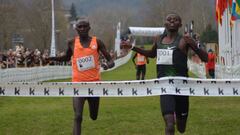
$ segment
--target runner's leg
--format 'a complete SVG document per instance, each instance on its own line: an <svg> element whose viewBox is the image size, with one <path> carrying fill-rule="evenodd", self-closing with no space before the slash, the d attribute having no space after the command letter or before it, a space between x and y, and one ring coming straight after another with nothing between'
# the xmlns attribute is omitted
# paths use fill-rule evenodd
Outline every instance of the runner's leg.
<svg viewBox="0 0 240 135"><path fill-rule="evenodd" d="M81 135L81 127L83 112L84 105L85 99L84 97L73 97L73 101L74 117L74 124L73 131L73 135Z"/></svg>
<svg viewBox="0 0 240 135"><path fill-rule="evenodd" d="M180 133L184 133L186 128L187 121L189 110L189 97L187 96L176 96L176 114L177 122L176 120L177 126L177 128Z"/></svg>
<svg viewBox="0 0 240 135"><path fill-rule="evenodd" d="M99 106L100 98L98 97L91 97L87 98L88 100L89 108L90 116L92 120L96 120L98 115Z"/></svg>
<svg viewBox="0 0 240 135"><path fill-rule="evenodd" d="M175 129L174 113L175 111L175 97L172 95L162 95L160 96L161 108L162 113L165 123L165 135L174 135Z"/></svg>

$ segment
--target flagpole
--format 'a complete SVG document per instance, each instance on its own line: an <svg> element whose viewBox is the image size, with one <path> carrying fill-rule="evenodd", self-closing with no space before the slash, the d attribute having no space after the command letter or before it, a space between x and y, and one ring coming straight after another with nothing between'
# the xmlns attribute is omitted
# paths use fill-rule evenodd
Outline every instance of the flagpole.
<svg viewBox="0 0 240 135"><path fill-rule="evenodd" d="M121 33L120 32L121 28L121 24L122 23L118 22L117 27L117 29L115 41L115 52L117 52L117 57L120 56L120 46L121 38L120 40Z"/></svg>
<svg viewBox="0 0 240 135"><path fill-rule="evenodd" d="M51 0L52 10L52 24L51 39L51 44L50 55L51 57L55 57L56 55L56 50L55 35L55 22L54 7L54 0Z"/></svg>

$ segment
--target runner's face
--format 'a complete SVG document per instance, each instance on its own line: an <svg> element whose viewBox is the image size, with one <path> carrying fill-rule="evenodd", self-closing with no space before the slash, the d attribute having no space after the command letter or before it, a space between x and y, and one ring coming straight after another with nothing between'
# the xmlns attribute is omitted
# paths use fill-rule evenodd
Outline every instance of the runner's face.
<svg viewBox="0 0 240 135"><path fill-rule="evenodd" d="M167 16L165 22L165 26L167 30L172 31L178 31L178 29L182 26L181 21L179 16L174 14L171 14Z"/></svg>
<svg viewBox="0 0 240 135"><path fill-rule="evenodd" d="M76 24L76 29L80 37L81 36L88 36L88 35L90 28L89 22L82 21Z"/></svg>

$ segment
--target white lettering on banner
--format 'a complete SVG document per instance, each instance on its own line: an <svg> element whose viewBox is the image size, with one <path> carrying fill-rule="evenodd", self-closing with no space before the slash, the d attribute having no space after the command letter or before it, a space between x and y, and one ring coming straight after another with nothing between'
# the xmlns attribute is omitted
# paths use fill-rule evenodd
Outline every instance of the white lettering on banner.
<svg viewBox="0 0 240 135"><path fill-rule="evenodd" d="M82 57L77 59L77 64L79 72L80 71L84 71L90 69L95 68L95 64L93 55L88 56Z"/></svg>
<svg viewBox="0 0 240 135"><path fill-rule="evenodd" d="M156 63L159 64L168 65L172 65L173 63L173 50L167 49L157 49L157 59Z"/></svg>
<svg viewBox="0 0 240 135"><path fill-rule="evenodd" d="M0 96L33 96L31 97L39 96L52 97L50 96L63 97L91 97L95 96L104 97L138 97L145 96L168 95L176 95L199 96L239 96L240 84L240 79L221 79L201 79L181 77L164 77L164 78L148 80L134 81L113 81L91 82L83 82L75 83L69 82L37 83L30 82L28 83L22 83L16 82L6 83L0 82Z"/></svg>

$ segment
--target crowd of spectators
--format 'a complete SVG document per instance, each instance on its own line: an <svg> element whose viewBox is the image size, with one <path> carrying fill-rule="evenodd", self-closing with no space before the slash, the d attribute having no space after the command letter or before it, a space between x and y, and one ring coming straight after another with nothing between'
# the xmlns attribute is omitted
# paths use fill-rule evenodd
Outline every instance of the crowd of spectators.
<svg viewBox="0 0 240 135"><path fill-rule="evenodd" d="M4 69L7 68L25 67L46 66L44 65L52 64L50 65L57 64L61 64L59 63L49 63L44 59L47 57L49 57L49 50L45 49L47 50L40 51L39 49L30 50L32 49L26 48L22 45L16 45L14 49L10 49L4 52L0 52L0 68ZM64 53L65 52L60 52L56 54L59 55L63 55Z"/></svg>
<svg viewBox="0 0 240 135"><path fill-rule="evenodd" d="M12 68L31 67L41 66L52 65L71 65L71 62L52 62L46 61L46 58L49 57L49 53L50 53L48 49L41 51L38 49L30 50L32 49L26 48L20 44L21 45L16 45L14 49L10 49L3 52L0 51L0 69ZM114 60L118 58L120 58L126 55L128 53L123 50L121 50L121 55L117 57L117 53L112 50L111 49L109 53ZM100 62L103 63L107 61L102 57L102 54L100 54ZM60 56L65 55L65 52L57 52L57 54L55 55Z"/></svg>

